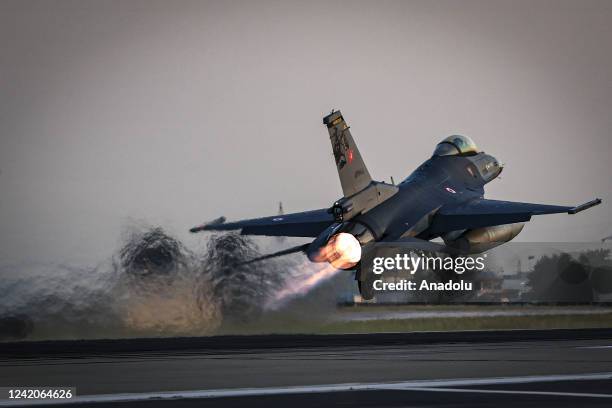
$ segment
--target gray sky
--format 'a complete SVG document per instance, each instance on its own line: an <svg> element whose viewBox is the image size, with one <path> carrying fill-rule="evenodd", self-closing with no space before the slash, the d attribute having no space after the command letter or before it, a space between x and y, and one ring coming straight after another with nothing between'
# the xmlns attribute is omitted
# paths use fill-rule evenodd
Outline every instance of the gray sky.
<svg viewBox="0 0 612 408"><path fill-rule="evenodd" d="M188 227L219 215L242 218L274 214L281 199L287 212L326 207L341 194L327 133L320 120L331 108L342 109L373 178L401 180L430 155L437 142L453 132L471 136L483 150L507 164L501 179L489 184L486 195L493 198L559 204L577 204L599 195L608 202L574 218L566 215L537 217L519 236L522 241L594 241L612 233L611 180L612 126L612 1L492 1L289 2L285 1L170 2L140 1L0 1L0 259L86 261L103 259L119 246L121 230L135 221L161 225L193 245L203 238L188 236Z"/></svg>

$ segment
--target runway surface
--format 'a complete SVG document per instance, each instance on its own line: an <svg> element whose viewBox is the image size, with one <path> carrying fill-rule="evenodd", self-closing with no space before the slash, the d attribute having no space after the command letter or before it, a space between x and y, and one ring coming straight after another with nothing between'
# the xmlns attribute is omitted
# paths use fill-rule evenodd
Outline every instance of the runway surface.
<svg viewBox="0 0 612 408"><path fill-rule="evenodd" d="M412 310L392 311L388 310L376 311L363 311L338 314L334 319L342 321L368 321L373 320L406 319L441 318L489 317L510 316L514 317L525 316L556 316L561 314L566 315L593 315L610 313L612 309L607 307L579 308L564 307L563 309L542 307L530 309L531 308L519 308L507 310L508 308L504 308L489 310L450 310Z"/></svg>
<svg viewBox="0 0 612 408"><path fill-rule="evenodd" d="M112 406L263 406L292 405L297 407L317 405L336 406L517 406L612 406L612 329L588 330L517 331L309 336L236 336L215 338L134 340L91 342L54 342L1 344L0 349L0 386L76 386L79 405ZM3 400L0 406L20 402Z"/></svg>

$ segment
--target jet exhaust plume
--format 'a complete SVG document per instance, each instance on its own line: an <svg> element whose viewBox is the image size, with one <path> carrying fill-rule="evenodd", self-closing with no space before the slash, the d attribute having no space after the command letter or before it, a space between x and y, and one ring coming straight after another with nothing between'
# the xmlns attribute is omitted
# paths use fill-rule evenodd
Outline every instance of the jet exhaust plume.
<svg viewBox="0 0 612 408"><path fill-rule="evenodd" d="M179 241L166 234L162 228L157 227L142 231L131 231L126 243L120 251L119 256L121 265L128 274L141 276L162 275L167 275L174 272L186 263L188 254L187 251Z"/></svg>
<svg viewBox="0 0 612 408"><path fill-rule="evenodd" d="M338 270L329 264L311 264L298 254L246 265L238 265L261 254L253 239L234 233L208 236L203 250L192 250L159 227L129 226L123 234L123 244L116 254L94 267L80 267L52 264L0 265L0 332L0 340L112 338L148 336L207 335L218 333L240 333L248 326L253 328L270 318L279 319L279 313L292 319L317 318L311 306L307 317L300 307L292 302L300 298L319 307L334 307L334 291L318 292L322 298L312 299L304 296L336 275Z"/></svg>
<svg viewBox="0 0 612 408"><path fill-rule="evenodd" d="M336 268L329 264L320 264L305 263L299 268L300 272L291 278L286 280L283 287L269 298L265 305L265 309L272 310L277 310L285 305L291 300L297 297L304 296L315 287L337 275L341 270Z"/></svg>
<svg viewBox="0 0 612 408"><path fill-rule="evenodd" d="M271 262L247 264L242 263L259 255L258 247L250 238L234 233L212 236L209 241L202 262L204 276L211 282L212 295L220 307L222 318L225 322L247 321L262 314L265 299L282 284L282 271L278 269L281 265L277 262ZM199 296L209 296L205 292Z"/></svg>

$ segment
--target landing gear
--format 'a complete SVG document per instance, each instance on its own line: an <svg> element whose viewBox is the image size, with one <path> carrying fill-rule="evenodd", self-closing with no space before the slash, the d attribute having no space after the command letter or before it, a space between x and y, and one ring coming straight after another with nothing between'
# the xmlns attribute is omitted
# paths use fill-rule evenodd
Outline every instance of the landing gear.
<svg viewBox="0 0 612 408"><path fill-rule="evenodd" d="M363 300L371 300L374 298L374 294L371 285L367 285L369 284L367 282L357 281L359 291Z"/></svg>
<svg viewBox="0 0 612 408"><path fill-rule="evenodd" d="M369 273L361 270L361 264L359 264L356 272L355 278L357 281L359 291L363 300L372 300L375 296L373 285L375 278L374 274L370 270Z"/></svg>

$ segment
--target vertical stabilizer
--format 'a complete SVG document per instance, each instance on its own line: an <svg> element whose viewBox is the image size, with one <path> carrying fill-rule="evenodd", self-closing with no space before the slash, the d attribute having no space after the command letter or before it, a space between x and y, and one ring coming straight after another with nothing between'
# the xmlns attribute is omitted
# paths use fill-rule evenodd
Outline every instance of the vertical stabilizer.
<svg viewBox="0 0 612 408"><path fill-rule="evenodd" d="M323 118L323 122L328 128L334 156L344 196L349 197L361 191L370 184L372 180L359 151L351 135L349 128L344 119L340 111L336 111Z"/></svg>

